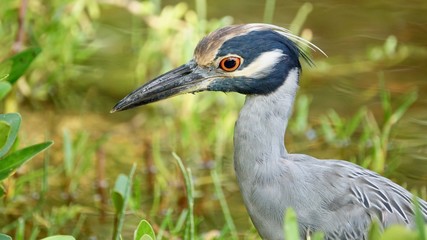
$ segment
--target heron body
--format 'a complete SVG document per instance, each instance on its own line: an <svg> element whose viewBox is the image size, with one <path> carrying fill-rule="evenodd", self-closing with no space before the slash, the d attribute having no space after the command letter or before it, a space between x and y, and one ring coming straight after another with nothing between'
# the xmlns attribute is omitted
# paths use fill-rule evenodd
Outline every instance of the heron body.
<svg viewBox="0 0 427 240"><path fill-rule="evenodd" d="M283 230L283 218L287 208L293 208L297 214L301 239L314 232L321 231L325 234L325 239L366 239L369 226L374 219L384 228L397 223L413 228L415 224L415 215L412 202L413 196L405 189L376 173L346 161L336 160L320 160L307 155L287 153L284 143L284 138L298 86L301 69L299 58L309 59L295 42L299 42L315 48L315 46L277 26L264 24L247 24L230 26L217 30L201 40L195 50L194 58L187 63L149 82L132 92L118 103L111 111L119 111L153 102L180 94L207 91L237 92L248 95L235 125L234 142L234 163L236 175L245 205L256 228L263 239L277 240L284 239ZM420 208L427 223L427 203L419 198Z"/></svg>

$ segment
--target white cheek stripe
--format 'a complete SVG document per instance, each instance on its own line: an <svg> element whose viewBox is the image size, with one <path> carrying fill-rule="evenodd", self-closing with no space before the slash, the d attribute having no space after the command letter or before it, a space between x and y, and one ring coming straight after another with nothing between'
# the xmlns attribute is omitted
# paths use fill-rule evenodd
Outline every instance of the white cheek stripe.
<svg viewBox="0 0 427 240"><path fill-rule="evenodd" d="M229 75L239 77L239 76L243 76L253 78L261 78L267 76L272 70L275 65L282 59L285 54L281 50L277 49L275 49L275 50L267 52L265 52L258 56L253 62L243 69L235 72L229 73Z"/></svg>

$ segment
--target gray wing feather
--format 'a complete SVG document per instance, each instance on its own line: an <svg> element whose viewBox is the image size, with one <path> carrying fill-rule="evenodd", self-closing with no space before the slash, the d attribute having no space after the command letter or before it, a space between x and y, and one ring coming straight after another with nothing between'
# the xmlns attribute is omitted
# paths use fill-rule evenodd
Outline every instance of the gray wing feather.
<svg viewBox="0 0 427 240"><path fill-rule="evenodd" d="M412 194L402 187L388 179L376 173L351 163L337 160L330 160L335 171L342 171L340 175L343 179L339 179L348 183L347 187L348 193L344 188L344 192L349 195L343 196L345 204L350 204L354 205L352 211L360 211L360 208L365 209L362 213L369 217L360 216L359 220L354 221L349 225L344 225L339 227L334 231L326 235L326 239L362 239L366 238L366 231L371 221L375 219L380 223L383 228L396 224L406 225L412 228L415 227L415 214ZM419 205L425 222L427 222L427 202L418 198Z"/></svg>
<svg viewBox="0 0 427 240"><path fill-rule="evenodd" d="M302 216L300 224L302 237L305 232L323 231L326 239L367 239L366 233L372 221L378 221L383 228L396 224L406 225L411 228L415 227L415 214L413 202L413 195L402 187L388 179L376 173L349 162L338 160L319 160L303 154L294 154L290 159L298 168L294 167L291 172L296 172L300 170L299 175L304 177L306 185L298 190L300 192L307 188L311 192L303 192L308 196L313 196L317 199L321 199L322 203L319 205L307 199L306 205L300 207L297 201L293 207L307 215L307 209L311 209L311 205L322 209L312 209L313 214L306 217ZM419 205L425 221L427 222L427 202L418 198ZM316 186L315 190L306 186ZM306 182L312 180L316 182Z"/></svg>
<svg viewBox="0 0 427 240"><path fill-rule="evenodd" d="M413 195L406 190L388 179L381 176L371 171L359 167L353 168L348 177L351 182L350 185L350 191L362 206L367 209L376 216L384 228L393 224L402 224L414 227L415 225L413 202ZM423 199L418 199L425 221L427 221L427 204Z"/></svg>

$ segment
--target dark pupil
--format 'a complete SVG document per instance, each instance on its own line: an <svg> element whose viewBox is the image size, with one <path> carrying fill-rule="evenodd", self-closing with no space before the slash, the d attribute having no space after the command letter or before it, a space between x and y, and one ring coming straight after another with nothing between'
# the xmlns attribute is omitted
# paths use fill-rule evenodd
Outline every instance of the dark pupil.
<svg viewBox="0 0 427 240"><path fill-rule="evenodd" d="M224 63L224 67L228 69L234 68L236 64L236 60L234 59L227 59Z"/></svg>

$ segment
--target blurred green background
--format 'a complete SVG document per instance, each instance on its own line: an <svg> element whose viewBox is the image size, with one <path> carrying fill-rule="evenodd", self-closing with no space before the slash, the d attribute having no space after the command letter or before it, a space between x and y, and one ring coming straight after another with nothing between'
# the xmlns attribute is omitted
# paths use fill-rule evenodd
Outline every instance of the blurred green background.
<svg viewBox="0 0 427 240"><path fill-rule="evenodd" d="M123 232L124 239L129 239L140 219L146 218L165 239L177 239L183 236L182 222L188 208L183 177L172 153L176 153L192 172L194 184L194 214L198 239L238 237L242 239L256 239L257 235L251 224L240 196L233 171L232 142L234 122L245 97L236 94L208 93L181 96L125 112L109 114L111 107L130 91L157 75L191 59L193 50L199 40L210 31L229 24L265 22L282 26L311 41L323 50L329 57L312 51L315 67L304 66L297 102L286 139L288 151L306 153L321 158L345 159L377 171L426 198L427 168L427 44L427 2L423 0L367 1L352 2L348 1L324 0L311 3L301 1L211 0L177 1L93 0L2 0L0 4L0 61L30 47L40 47L42 51L3 102L1 108L3 112L20 112L23 118L19 144L26 145L51 139L55 141L54 146L22 167L4 183L7 193L0 203L0 232L29 239L56 234L74 235L78 239L110 239L114 219L110 193L118 174L129 172L134 162L137 166Z"/></svg>

